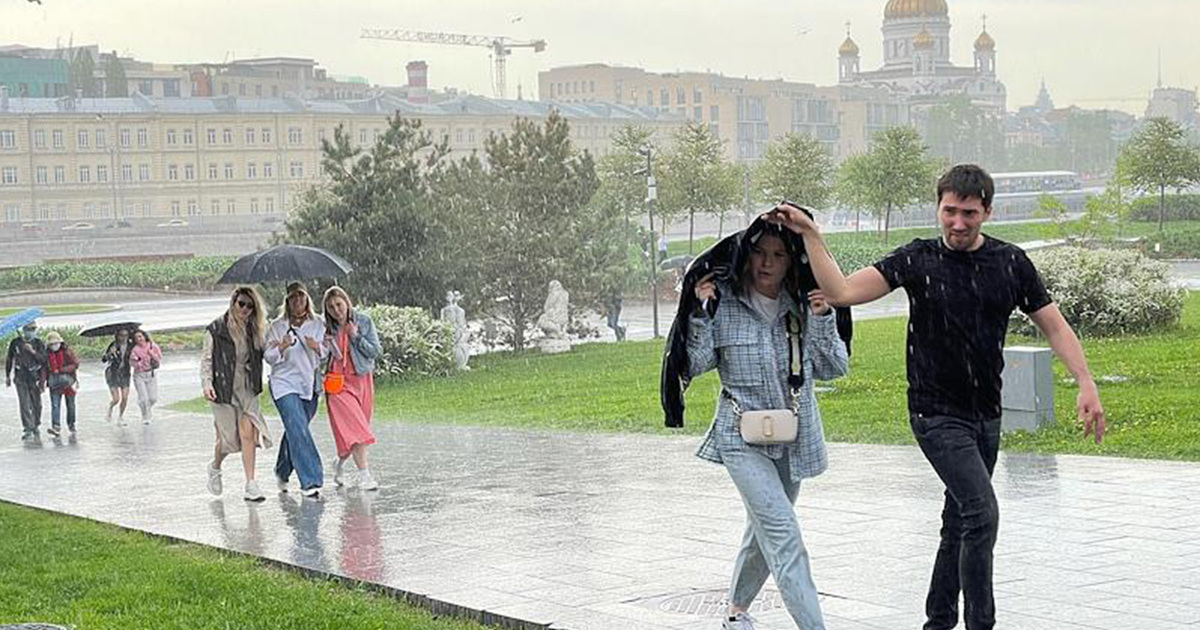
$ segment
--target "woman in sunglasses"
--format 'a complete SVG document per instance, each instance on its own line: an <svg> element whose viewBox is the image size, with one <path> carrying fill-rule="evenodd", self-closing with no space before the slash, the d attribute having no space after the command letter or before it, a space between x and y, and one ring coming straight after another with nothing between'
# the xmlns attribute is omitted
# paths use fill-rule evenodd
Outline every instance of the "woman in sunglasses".
<svg viewBox="0 0 1200 630"><path fill-rule="evenodd" d="M201 359L201 377L204 397L210 401L215 419L216 441L213 461L208 465L208 488L213 495L222 493L221 465L226 455L240 451L246 480L244 500L261 502L264 498L255 479L255 448L271 446L271 440L260 410L258 397L262 390L265 326L264 302L253 287L241 286L233 292L227 312L213 321L207 328Z"/></svg>

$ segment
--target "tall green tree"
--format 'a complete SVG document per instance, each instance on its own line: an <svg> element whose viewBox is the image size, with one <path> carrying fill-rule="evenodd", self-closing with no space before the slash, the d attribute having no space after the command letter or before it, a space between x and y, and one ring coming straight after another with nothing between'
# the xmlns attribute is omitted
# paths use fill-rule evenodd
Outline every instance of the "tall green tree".
<svg viewBox="0 0 1200 630"><path fill-rule="evenodd" d="M123 65L120 61L116 51L114 50L105 62L104 70L105 78L105 97L128 97L128 92L127 78Z"/></svg>
<svg viewBox="0 0 1200 630"><path fill-rule="evenodd" d="M653 151L653 133L646 128L634 125L625 125L612 134L613 151L597 160L598 190L592 200L592 213L596 218L613 217L620 219L619 229L602 228L608 239L619 237L620 245L626 253L626 263L610 265L602 281L603 289L609 296L604 307L617 324L622 296L639 277L643 281L654 271L648 268L650 257L645 255L640 274L638 268L640 243L647 242L653 245L652 240L641 228L640 218L647 212L646 158L639 152L647 147Z"/></svg>
<svg viewBox="0 0 1200 630"><path fill-rule="evenodd" d="M1122 148L1118 158L1118 171L1133 189L1149 193L1156 192L1159 196L1159 213L1158 230L1162 232L1165 215L1165 196L1167 188L1180 190L1200 182L1200 148L1187 143L1183 127L1161 116L1147 119L1144 126Z"/></svg>
<svg viewBox="0 0 1200 630"><path fill-rule="evenodd" d="M840 198L851 201L852 206L869 206L882 219L883 241L888 242L892 211L903 211L911 204L932 199L939 161L930 157L916 130L911 127L892 127L874 134L870 151L860 160L849 160L844 164L839 180Z"/></svg>
<svg viewBox="0 0 1200 630"><path fill-rule="evenodd" d="M865 210L872 216L877 214L876 210L882 205L877 193L881 186L874 182L875 172L871 155L867 153L853 155L843 160L835 174L834 195L841 206L854 209L855 215L855 232L861 231L860 213Z"/></svg>
<svg viewBox="0 0 1200 630"><path fill-rule="evenodd" d="M69 82L73 97L77 90L82 91L82 96L91 98L101 96L95 77L95 61L89 51L83 48L77 48L72 55L69 67Z"/></svg>
<svg viewBox="0 0 1200 630"><path fill-rule="evenodd" d="M725 161L720 141L714 136L707 125L692 121L675 132L672 150L662 158L662 172L658 210L663 219L664 230L667 223L686 215L689 223L689 254L693 253L695 216L697 212L721 214L739 199L739 184L734 172Z"/></svg>
<svg viewBox="0 0 1200 630"><path fill-rule="evenodd" d="M816 208L825 207L832 196L834 168L833 158L823 144L814 138L805 134L789 133L771 142L768 146L763 159L754 171L754 192L758 202L771 203L786 199Z"/></svg>

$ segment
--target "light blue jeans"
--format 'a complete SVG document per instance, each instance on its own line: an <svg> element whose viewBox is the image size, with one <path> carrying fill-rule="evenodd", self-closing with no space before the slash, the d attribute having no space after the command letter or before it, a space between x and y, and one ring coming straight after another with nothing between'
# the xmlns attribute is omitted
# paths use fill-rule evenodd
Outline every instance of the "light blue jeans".
<svg viewBox="0 0 1200 630"><path fill-rule="evenodd" d="M826 630L811 572L810 558L804 544L794 509L800 483L791 480L788 454L774 461L753 448L721 449L721 458L743 500L747 512L745 533L736 561L729 595L730 603L743 609L748 608L761 589L769 574L773 575L790 615L801 630Z"/></svg>

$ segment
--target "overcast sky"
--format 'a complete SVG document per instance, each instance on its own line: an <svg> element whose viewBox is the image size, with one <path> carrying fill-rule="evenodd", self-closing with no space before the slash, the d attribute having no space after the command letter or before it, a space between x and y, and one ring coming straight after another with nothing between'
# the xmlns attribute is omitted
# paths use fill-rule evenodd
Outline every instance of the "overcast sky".
<svg viewBox="0 0 1200 630"><path fill-rule="evenodd" d="M96 44L146 61L197 62L261 56L313 57L332 74L364 76L374 83L403 84L405 62L422 58L430 64L430 84L436 88L451 86L490 96L490 64L487 49L360 40L363 26L547 39L545 53L517 49L509 60L509 95L521 84L526 98L536 97L537 71L560 65L600 62L642 67L652 71L709 70L727 75L785 79L827 85L837 82L837 52L848 20L862 52L862 69L878 68L882 59L880 28L885 0L607 0L602 2L523 0L44 0L41 6L21 0L0 0L0 42L52 47L56 41ZM1043 76L1057 106L1114 107L1141 115L1155 82L1160 48L1164 85L1195 89L1200 83L1200 0L949 0L953 61L961 66L972 64L972 45L986 12L989 31L997 42L997 72L1009 90L1009 110L1032 103Z"/></svg>

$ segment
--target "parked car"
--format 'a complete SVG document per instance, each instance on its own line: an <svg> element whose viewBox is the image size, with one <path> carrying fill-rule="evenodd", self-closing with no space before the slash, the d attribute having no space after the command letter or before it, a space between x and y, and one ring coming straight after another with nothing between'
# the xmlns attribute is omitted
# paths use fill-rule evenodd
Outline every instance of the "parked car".
<svg viewBox="0 0 1200 630"><path fill-rule="evenodd" d="M188 221L181 219L175 218L177 219L172 219L163 223L160 223L156 226L160 228L185 227L189 225Z"/></svg>
<svg viewBox="0 0 1200 630"><path fill-rule="evenodd" d="M21 231L24 233L38 233L43 231L46 229L43 225L35 223L23 223L21 226Z"/></svg>
<svg viewBox="0 0 1200 630"><path fill-rule="evenodd" d="M106 229L128 229L133 227L131 223L127 221L121 220L114 223L110 223L105 226Z"/></svg>
<svg viewBox="0 0 1200 630"><path fill-rule="evenodd" d="M95 228L94 224L87 222L82 222L82 221L63 227L62 230L91 230Z"/></svg>

